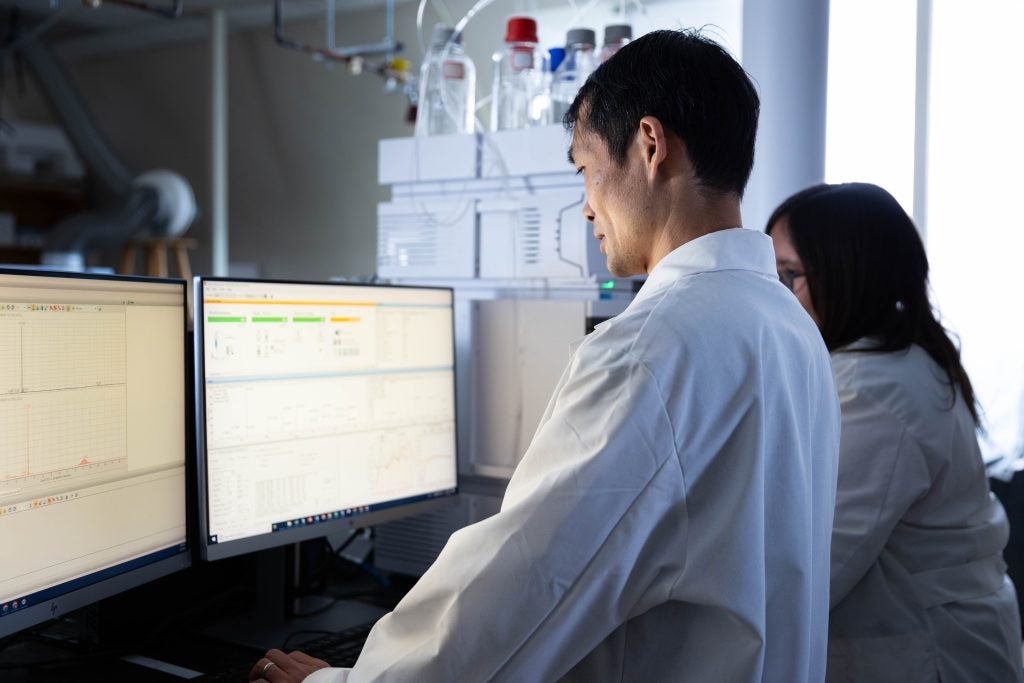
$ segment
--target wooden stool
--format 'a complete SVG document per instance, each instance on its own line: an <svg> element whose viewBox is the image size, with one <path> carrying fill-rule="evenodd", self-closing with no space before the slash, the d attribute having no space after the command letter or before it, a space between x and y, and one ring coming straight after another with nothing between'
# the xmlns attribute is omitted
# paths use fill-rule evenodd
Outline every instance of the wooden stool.
<svg viewBox="0 0 1024 683"><path fill-rule="evenodd" d="M146 275L160 277L168 277L168 266L167 262L168 250L173 250L179 277L187 281L191 279L191 271L188 250L193 249L197 246L197 239L187 238L153 237L133 240L127 243L123 249L120 270L121 274L131 274L135 273L136 257L136 250L141 248L146 258Z"/></svg>

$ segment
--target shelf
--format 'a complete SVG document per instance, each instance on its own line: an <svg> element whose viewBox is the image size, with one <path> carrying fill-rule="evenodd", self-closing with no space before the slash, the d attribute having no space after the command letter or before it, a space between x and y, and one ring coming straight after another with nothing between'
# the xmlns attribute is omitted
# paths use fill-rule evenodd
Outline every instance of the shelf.
<svg viewBox="0 0 1024 683"><path fill-rule="evenodd" d="M42 249L39 247L32 247L13 245L0 245L0 265L37 265L41 264Z"/></svg>
<svg viewBox="0 0 1024 683"><path fill-rule="evenodd" d="M17 226L47 229L51 227L67 216L90 208L84 180L50 179L13 174L0 171L0 212L14 213Z"/></svg>

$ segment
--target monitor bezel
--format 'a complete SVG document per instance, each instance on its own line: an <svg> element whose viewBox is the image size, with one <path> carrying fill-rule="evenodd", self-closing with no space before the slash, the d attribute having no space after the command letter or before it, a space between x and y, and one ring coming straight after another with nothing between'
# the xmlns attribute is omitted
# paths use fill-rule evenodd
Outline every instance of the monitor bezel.
<svg viewBox="0 0 1024 683"><path fill-rule="evenodd" d="M193 281L194 392L196 433L196 453L197 537L196 544L201 560L212 561L279 547L356 529L371 526L438 509L453 504L459 493L459 434L456 357L455 298L454 288L445 286L396 284L375 282L327 281L203 276L194 276ZM348 287L394 289L438 290L450 293L452 320L453 406L455 414L455 456L453 464L455 485L452 489L425 500L395 504L382 508L298 527L210 544L207 482L205 380L204 304L203 287L206 282L227 282L249 284Z"/></svg>
<svg viewBox="0 0 1024 683"><path fill-rule="evenodd" d="M171 284L179 286L182 306L183 390L182 419L184 456L183 463L185 471L183 493L186 513L185 525L186 533L184 543L174 555L137 567L128 567L107 578L103 578L0 617L0 637L6 637L105 599L190 567L192 563L191 515L189 486L190 478L190 442L188 426L190 383L188 360L188 326L187 283L184 279L98 273L86 273L2 266L0 270L0 277L7 275L101 281ZM48 590L52 590L64 585L80 582L85 576L60 583ZM111 568L87 575L92 576Z"/></svg>

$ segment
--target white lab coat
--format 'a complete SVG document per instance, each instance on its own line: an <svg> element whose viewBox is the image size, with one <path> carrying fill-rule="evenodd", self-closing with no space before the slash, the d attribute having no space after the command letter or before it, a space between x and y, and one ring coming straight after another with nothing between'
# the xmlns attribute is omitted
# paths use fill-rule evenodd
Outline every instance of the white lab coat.
<svg viewBox="0 0 1024 683"><path fill-rule="evenodd" d="M732 228L681 245L658 264L626 312L602 324L577 347L553 395L534 438L510 482L500 514L454 533L435 563L393 612L377 622L352 673L331 668L307 676L308 683L387 681L425 683L493 681L670 682L822 681L827 645L828 551L834 503L839 414L829 359L817 329L778 280L770 238L749 230Z"/></svg>
<svg viewBox="0 0 1024 683"><path fill-rule="evenodd" d="M842 411L842 427L836 515L832 543L831 605L828 681L862 681L866 683L940 681L973 683L1021 681L1021 638L1017 602L1001 556L1010 531L1003 508L990 493L971 415L959 392L955 404L945 375L920 346L893 353L867 353L863 340L832 356Z"/></svg>

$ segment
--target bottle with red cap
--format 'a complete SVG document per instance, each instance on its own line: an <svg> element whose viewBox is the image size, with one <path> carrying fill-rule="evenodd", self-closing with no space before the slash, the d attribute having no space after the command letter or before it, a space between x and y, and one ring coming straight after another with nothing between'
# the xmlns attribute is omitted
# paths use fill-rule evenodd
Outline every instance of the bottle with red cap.
<svg viewBox="0 0 1024 683"><path fill-rule="evenodd" d="M551 124L550 76L547 64L547 54L539 48L536 21L528 17L513 17L508 20L505 45L493 55L494 69L491 110L491 130L518 129Z"/></svg>

